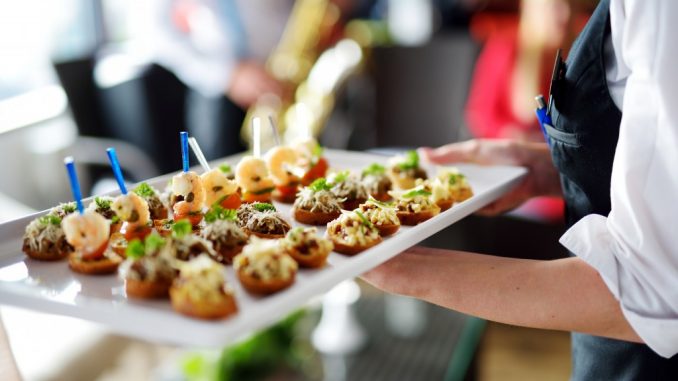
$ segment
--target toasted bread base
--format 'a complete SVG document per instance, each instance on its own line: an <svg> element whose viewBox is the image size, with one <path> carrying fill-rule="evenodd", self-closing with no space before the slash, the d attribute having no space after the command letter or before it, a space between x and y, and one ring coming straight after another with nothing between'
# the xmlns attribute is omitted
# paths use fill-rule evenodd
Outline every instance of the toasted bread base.
<svg viewBox="0 0 678 381"><path fill-rule="evenodd" d="M330 235L329 239L333 242L334 246L334 251L342 254L351 256L355 255L372 247L382 242L381 237L371 242L366 245L359 245L351 246L340 242L336 239L331 236Z"/></svg>
<svg viewBox="0 0 678 381"><path fill-rule="evenodd" d="M471 188L461 188L461 189L451 192L453 193L453 197L456 202L462 202L472 197L473 196L473 192Z"/></svg>
<svg viewBox="0 0 678 381"><path fill-rule="evenodd" d="M56 261L61 260L69 256L73 252L69 250L47 252L39 251L32 250L27 244L22 247L23 252L29 257L36 260L45 261Z"/></svg>
<svg viewBox="0 0 678 381"><path fill-rule="evenodd" d="M265 295L269 295L284 289L292 285L295 280L296 272L288 279L277 279L264 281L253 277L245 273L241 270L236 273L241 283L246 290L254 294Z"/></svg>
<svg viewBox="0 0 678 381"><path fill-rule="evenodd" d="M120 258L114 257L112 258L104 257L98 260L86 261L82 260L76 252L69 255L69 267L75 272L90 275L102 275L111 274L117 272L118 267L122 261Z"/></svg>
<svg viewBox="0 0 678 381"><path fill-rule="evenodd" d="M295 220L303 224L316 225L320 226L325 225L331 221L337 218L341 215L340 210L334 213L312 212L304 209L298 208L294 208L294 216Z"/></svg>
<svg viewBox="0 0 678 381"><path fill-rule="evenodd" d="M197 302L187 297L185 293L181 293L178 289L172 286L169 290L171 304L174 310L184 315L196 318L213 320L225 318L238 312L238 308L234 296L224 294L219 303L209 303Z"/></svg>
<svg viewBox="0 0 678 381"><path fill-rule="evenodd" d="M129 279L125 279L125 288L127 296L137 298L147 299L164 298L168 297L170 288L172 283L171 281L164 281L160 280L152 281L146 281Z"/></svg>
<svg viewBox="0 0 678 381"><path fill-rule="evenodd" d="M367 199L361 198L360 199L348 200L344 201L342 204L342 208L350 211L354 210L359 207L360 204L364 203L368 200Z"/></svg>
<svg viewBox="0 0 678 381"><path fill-rule="evenodd" d="M425 211L421 212L397 212L397 216L399 219L402 225L406 225L411 226L416 225L429 219L433 217L439 213L436 211Z"/></svg>
<svg viewBox="0 0 678 381"><path fill-rule="evenodd" d="M260 238L267 239L277 239L284 238L286 234L266 234L248 230L249 229L242 229L249 235L254 235Z"/></svg>
<svg viewBox="0 0 678 381"><path fill-rule="evenodd" d="M293 248L286 251L297 263L299 266L307 268L318 268L323 267L326 263L329 252L324 253L316 252L312 254L302 254L297 250Z"/></svg>
<svg viewBox="0 0 678 381"><path fill-rule="evenodd" d="M437 205L440 207L441 211L445 211L451 208L454 203L454 200L450 199L448 200L441 200L437 202Z"/></svg>
<svg viewBox="0 0 678 381"><path fill-rule="evenodd" d="M375 227L379 230L379 234L383 237L389 236L392 235L398 231L400 227L400 224L392 224L380 225L374 224Z"/></svg>

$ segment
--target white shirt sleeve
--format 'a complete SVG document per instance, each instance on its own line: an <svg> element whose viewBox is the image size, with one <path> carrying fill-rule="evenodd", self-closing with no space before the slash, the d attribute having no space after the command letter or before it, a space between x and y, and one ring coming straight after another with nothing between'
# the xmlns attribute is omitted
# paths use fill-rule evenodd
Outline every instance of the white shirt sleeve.
<svg viewBox="0 0 678 381"><path fill-rule="evenodd" d="M678 1L612 0L610 9L612 38L616 60L612 63L620 66L616 72L626 82L622 106L623 115L613 166L611 184L611 197L612 209L608 217L597 215L586 216L567 231L560 240L562 244L597 270L613 294L619 301L624 315L632 327L651 349L663 357L671 357L678 352L678 24Z"/></svg>

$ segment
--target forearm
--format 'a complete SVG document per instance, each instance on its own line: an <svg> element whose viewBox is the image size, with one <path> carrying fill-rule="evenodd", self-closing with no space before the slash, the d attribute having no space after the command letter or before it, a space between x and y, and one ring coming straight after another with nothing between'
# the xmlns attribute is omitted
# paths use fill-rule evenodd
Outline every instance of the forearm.
<svg viewBox="0 0 678 381"><path fill-rule="evenodd" d="M552 261L538 261L498 257L453 251L416 247L403 254L367 276L367 280L394 292L423 299L451 309L490 320L528 327L573 331L632 341L641 341L625 320L618 304L595 270L580 260L575 258Z"/></svg>

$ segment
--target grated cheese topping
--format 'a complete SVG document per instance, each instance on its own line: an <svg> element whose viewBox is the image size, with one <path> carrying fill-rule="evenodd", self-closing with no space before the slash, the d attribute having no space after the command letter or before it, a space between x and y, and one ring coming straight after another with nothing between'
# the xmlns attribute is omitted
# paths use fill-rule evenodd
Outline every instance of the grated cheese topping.
<svg viewBox="0 0 678 381"><path fill-rule="evenodd" d="M224 274L224 267L211 259L205 255L201 255L181 265L179 277L175 282L175 286L178 292L189 298L190 300L208 303L219 303L225 297L232 297L234 293L233 289L228 285Z"/></svg>
<svg viewBox="0 0 678 381"><path fill-rule="evenodd" d="M369 199L368 201L360 205L359 209L371 223L379 226L386 225L398 225L400 224L395 207L388 204L377 202L373 199Z"/></svg>
<svg viewBox="0 0 678 381"><path fill-rule="evenodd" d="M334 193L326 190L313 191L311 188L305 187L297 193L297 196L293 207L316 213L331 213L340 211L341 209L340 201Z"/></svg>

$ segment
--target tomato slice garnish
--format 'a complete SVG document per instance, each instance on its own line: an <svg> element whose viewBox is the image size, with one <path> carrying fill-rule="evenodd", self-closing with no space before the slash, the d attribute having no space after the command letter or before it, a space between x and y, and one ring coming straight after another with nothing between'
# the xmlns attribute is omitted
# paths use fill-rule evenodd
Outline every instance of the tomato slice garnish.
<svg viewBox="0 0 678 381"><path fill-rule="evenodd" d="M122 227L120 231L128 242L136 238L142 241L152 232L152 228L150 226L137 224L135 223L124 222Z"/></svg>
<svg viewBox="0 0 678 381"><path fill-rule="evenodd" d="M81 257L82 259L87 261L96 260L102 258L105 251L108 245L108 241L106 241L98 248L91 252L82 252Z"/></svg>
<svg viewBox="0 0 678 381"><path fill-rule="evenodd" d="M260 194L256 194L248 192L243 193L243 201L248 203L259 202L263 202L270 203L272 199L271 194L271 192L264 193Z"/></svg>
<svg viewBox="0 0 678 381"><path fill-rule="evenodd" d="M240 196L236 193L230 195L223 200L221 201L220 205L225 209L238 209L242 203Z"/></svg>
<svg viewBox="0 0 678 381"><path fill-rule="evenodd" d="M294 185L276 186L277 191L283 196L285 196L296 195L296 194L298 190L298 186L299 185L295 184Z"/></svg>
<svg viewBox="0 0 678 381"><path fill-rule="evenodd" d="M314 166L310 168L302 178L302 183L305 187L309 185L315 180L322 177L325 177L327 171L329 167L327 160L323 157L321 157Z"/></svg>
<svg viewBox="0 0 678 381"><path fill-rule="evenodd" d="M202 213L189 212L191 213L182 214L184 213L180 214L175 213L174 216L175 221L184 220L188 220L191 224L193 226L197 226L202 220L204 216Z"/></svg>

